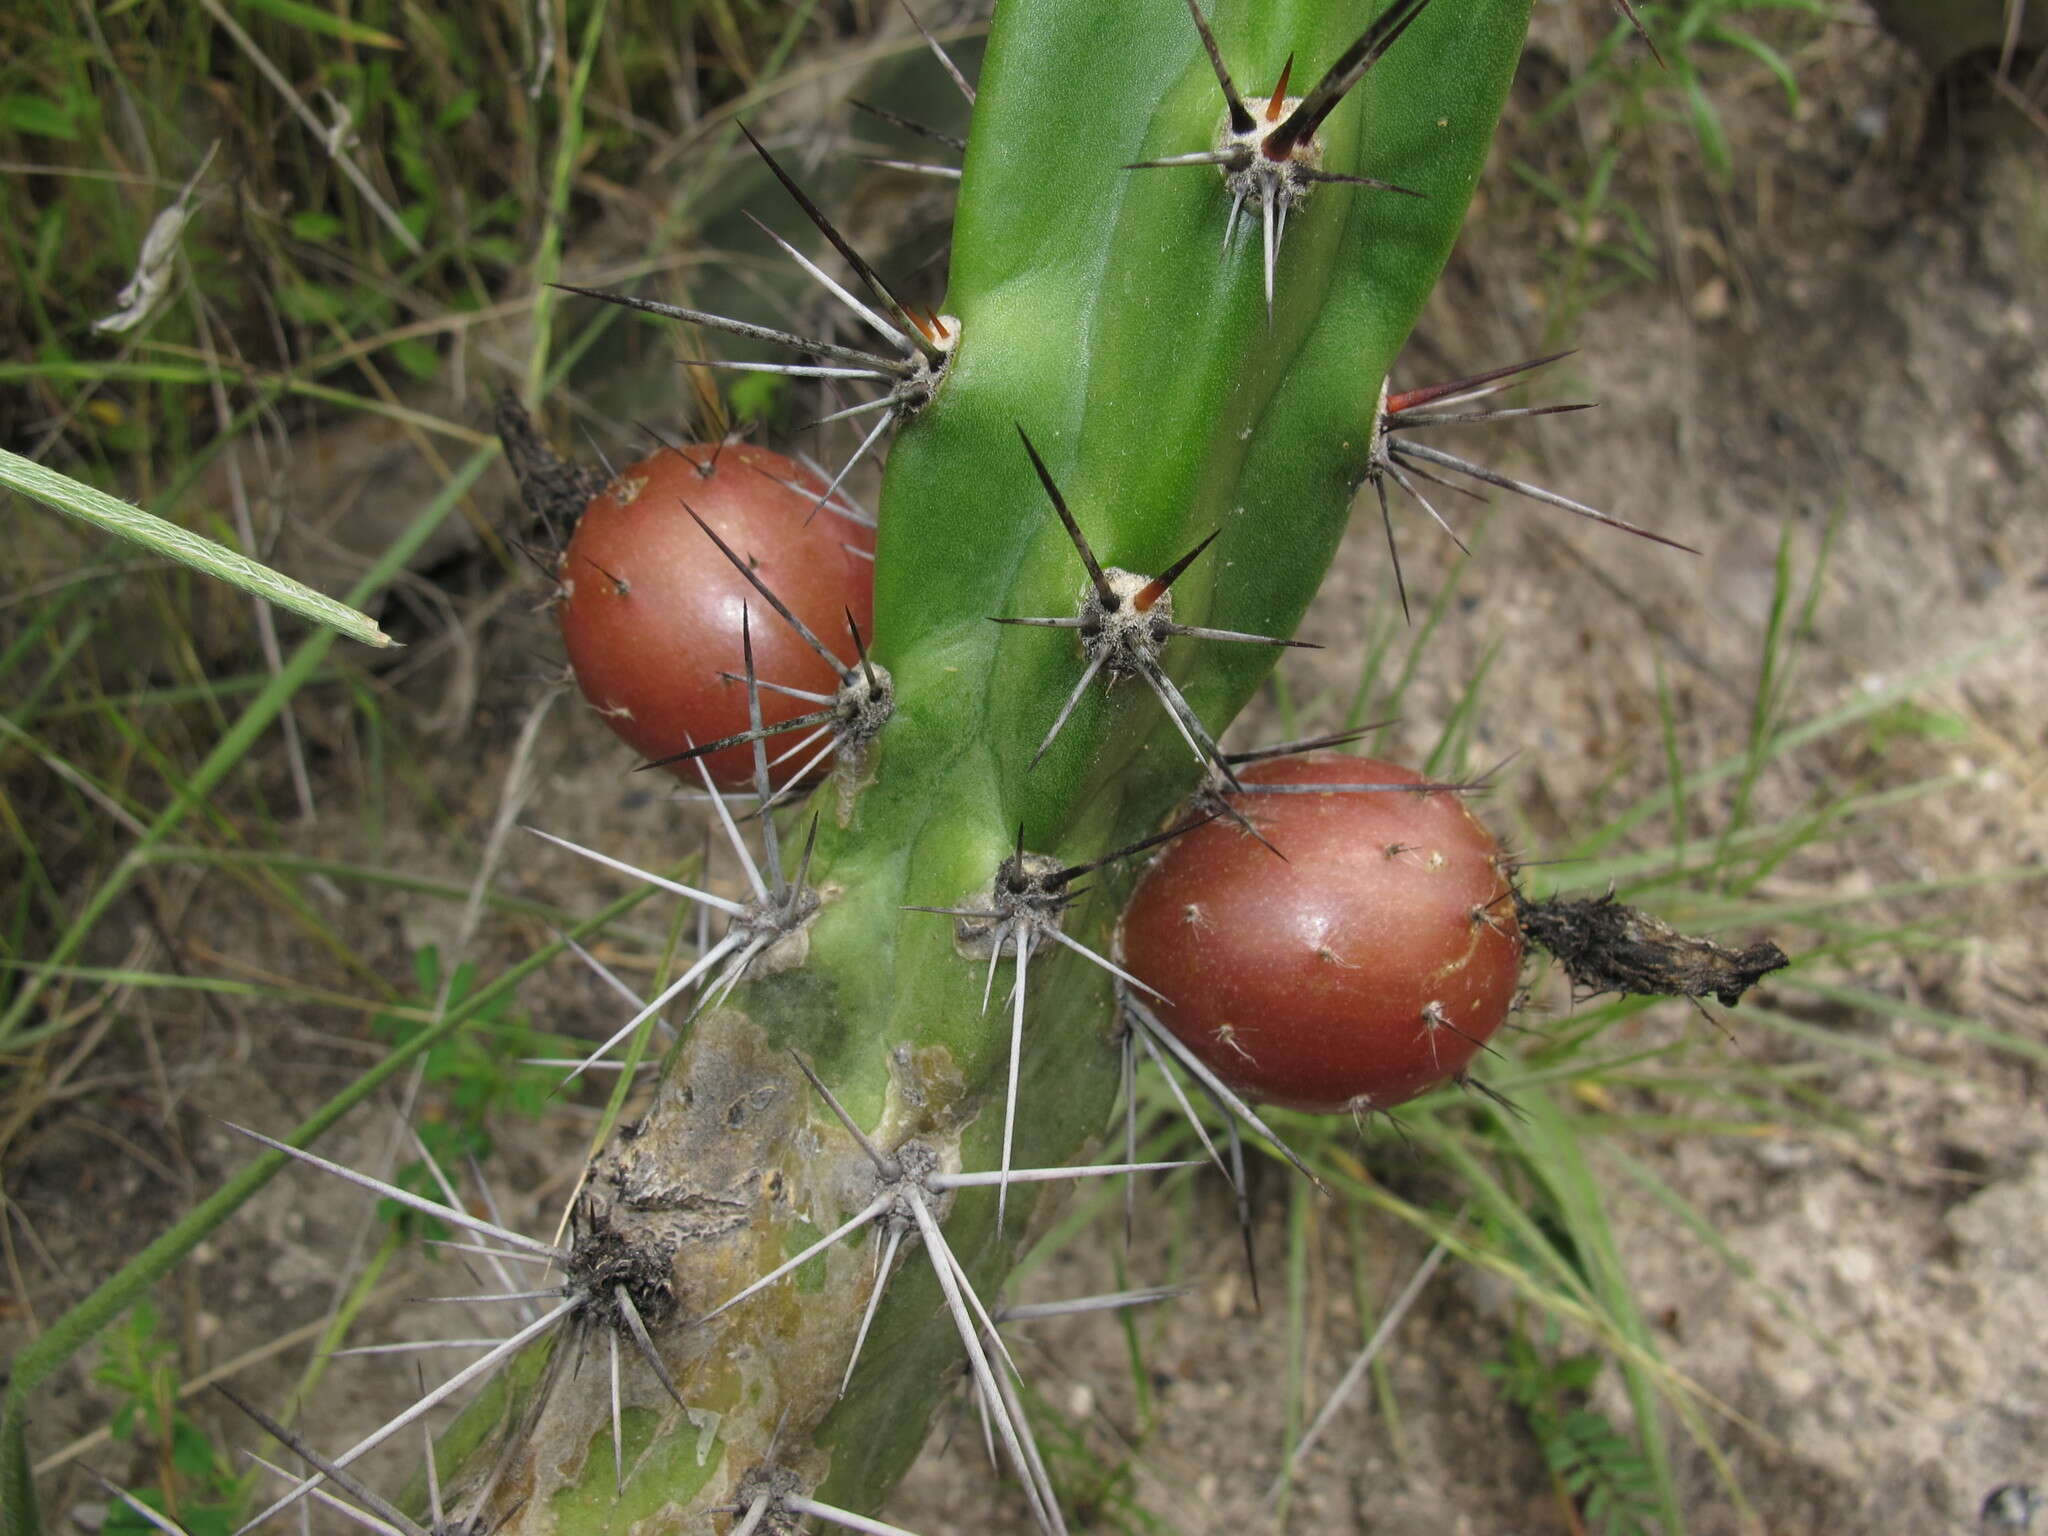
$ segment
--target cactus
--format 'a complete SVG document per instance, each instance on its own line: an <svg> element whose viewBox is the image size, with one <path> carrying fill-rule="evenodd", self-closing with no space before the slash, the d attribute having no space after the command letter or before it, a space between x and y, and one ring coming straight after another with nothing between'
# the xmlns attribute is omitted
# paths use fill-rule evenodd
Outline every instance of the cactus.
<svg viewBox="0 0 2048 1536"><path fill-rule="evenodd" d="M795 1499L871 1511L911 1460L965 1341L956 1316L997 1291L1045 1184L952 1184L959 1170L1064 1169L1106 1125L1119 1079L1118 1035L1104 956L1120 875L1106 867L1091 894L1069 896L1064 878L1105 851L1144 839L1219 759L1213 741L1268 670L1273 645L1213 643L1196 629L1285 641L1306 612L1371 464L1382 381L1445 260L1481 166L1526 24L1525 0L1403 0L1362 35L1359 7L1320 0L1220 6L1210 19L1177 0L1119 0L1115 5L1006 4L990 36L960 188L945 352L913 360L943 373L924 396L900 400L879 513L874 659L894 682L894 716L817 797L809 870L751 918L755 959L674 1048L648 1113L592 1167L569 1240L564 1318L442 1444L440 1483L489 1493L470 1513L492 1528L581 1531L736 1506L802 1513ZM1307 69L1369 66L1355 90L1280 113L1308 154L1276 160L1257 146L1219 164L1217 132L1269 131L1265 99L1291 57ZM1089 606L1146 630L1121 654L1074 630ZM875 1232L817 1250L793 1274L747 1289L861 1216ZM1045 1523L1059 1521L1021 1445L1012 1457ZM990 1011L985 992L999 969L1020 981L1012 1007ZM620 1358L624 1369L559 1368L576 1351ZM958 1266L910 1259L942 1238ZM1218 91L1242 80L1256 111Z"/></svg>
<svg viewBox="0 0 2048 1536"><path fill-rule="evenodd" d="M1218 734L1272 664L1273 645L1214 643L1194 629L1285 641L1303 617L1371 466L1381 382L1444 262L1480 168L1527 20L1522 0L1402 2L1361 36L1358 7L1319 0L1219 7L1212 19L1174 0L1002 7L992 30L961 182L941 379L901 409L880 503L874 659L894 682L894 717L818 797L805 899L761 920L759 959L675 1047L650 1110L593 1166L571 1235L569 1319L533 1349L558 1360L641 1333L660 1370L629 1346L623 1376L525 1363L443 1443L443 1484L492 1479L476 1517L517 1530L586 1530L739 1505L788 1513L811 1494L841 1509L872 1510L914 1455L964 1340L955 1315L998 1289L1044 1184L952 1185L950 1171L1063 1169L1107 1123L1119 1077L1109 973L1054 937L1104 956L1118 874L1075 899L1060 878L1105 851L1146 838L1204 774ZM1320 157L1204 156L1240 116L1260 121L1287 60L1370 67L1318 126L1319 98L1291 132L1317 125ZM1076 644L1077 600L1100 619L1179 621L1141 655ZM862 1215L876 1232L823 1248L771 1285L748 1287ZM1012 1008L989 1012L984 993L999 968L1020 979ZM1258 112L1222 98L1218 80L1243 81ZM958 1269L907 1254L940 1238ZM1296 162L1329 179L1285 181Z"/></svg>
<svg viewBox="0 0 2048 1536"><path fill-rule="evenodd" d="M1145 846L1197 785L1235 782L1216 740L1301 624L1362 486L1395 474L1386 434L1432 418L1388 419L1384 380L1447 256L1482 166L1527 24L1527 0L1397 0L1381 14L1336 0L1233 0L1207 14L1184 0L1008 0L995 16L967 147L943 322L893 308L905 356L879 360L894 429L880 503L872 650L846 678L888 679L890 712L801 813L802 851L763 817L766 857L753 902L721 902L734 927L697 971L716 983L666 1062L647 1111L594 1161L560 1247L403 1195L566 1274L539 1315L472 1369L489 1387L443 1438L413 1502L440 1529L580 1533L646 1522L701 1531L722 1508L750 1529L825 1511L873 1511L916 1453L955 1364L967 1353L1040 1523L1059 1530L1061 1517L1008 1391L981 1299L993 1298L1047 1191L1109 1123L1124 1060L1108 932L1128 876L1108 855ZM356 1450L313 1466L345 1492ZM1294 102L1284 85L1293 62L1322 80Z"/></svg>

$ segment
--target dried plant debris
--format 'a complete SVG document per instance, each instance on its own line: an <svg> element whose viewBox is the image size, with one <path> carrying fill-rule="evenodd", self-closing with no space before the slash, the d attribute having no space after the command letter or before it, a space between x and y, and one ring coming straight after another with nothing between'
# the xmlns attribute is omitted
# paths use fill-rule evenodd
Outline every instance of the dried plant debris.
<svg viewBox="0 0 2048 1536"><path fill-rule="evenodd" d="M561 550L589 503L604 491L607 477L596 467L576 464L559 456L516 397L507 392L496 400L493 424L532 524L527 537L545 534L550 549Z"/></svg>
<svg viewBox="0 0 2048 1536"><path fill-rule="evenodd" d="M1647 48L1660 68L1669 68L1667 63L1631 0L1614 0L1618 9Z"/></svg>
<svg viewBox="0 0 2048 1536"><path fill-rule="evenodd" d="M1528 940L1555 955L1576 989L1587 996L1608 993L1643 996L1715 997L1723 1006L1733 1007L1763 977L1791 963L1777 943L1765 939L1736 951L1703 938L1682 934L1646 912L1616 901L1612 893L1594 899L1554 897L1534 903L1515 891L1516 918Z"/></svg>

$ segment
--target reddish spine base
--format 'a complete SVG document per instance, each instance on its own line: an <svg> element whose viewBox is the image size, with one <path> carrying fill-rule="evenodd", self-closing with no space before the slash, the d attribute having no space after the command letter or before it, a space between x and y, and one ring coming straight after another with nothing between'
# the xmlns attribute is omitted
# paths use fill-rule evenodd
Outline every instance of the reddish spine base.
<svg viewBox="0 0 2048 1536"><path fill-rule="evenodd" d="M585 510L560 561L558 620L578 686L615 733L646 759L662 758L749 729L746 688L719 675L743 675L742 612L749 615L756 671L760 680L831 697L841 678L759 595L690 518L692 509L744 558L768 588L845 661L855 656L845 620L848 610L867 636L873 629L873 565L852 550L873 551L872 530L816 505L825 482L793 459L749 444L669 448L626 468ZM742 744L706 758L713 780L728 789L752 786L752 748ZM821 707L763 686L760 700L765 724L785 721ZM700 782L693 761L667 765L688 784ZM773 772L778 787L810 755L808 751ZM770 739L771 760L797 738Z"/></svg>
<svg viewBox="0 0 2048 1536"><path fill-rule="evenodd" d="M1225 817L1171 842L1145 872L1119 930L1122 958L1132 973L1172 1000L1155 1008L1161 1020L1234 1090L1267 1103L1317 1112L1386 1110L1459 1076L1507 1016L1517 985L1523 949L1496 840L1452 791L1232 796L1232 804L1285 856L1284 860ZM1397 765L1330 753L1260 762L1239 775L1247 784L1416 783L1421 776Z"/></svg>

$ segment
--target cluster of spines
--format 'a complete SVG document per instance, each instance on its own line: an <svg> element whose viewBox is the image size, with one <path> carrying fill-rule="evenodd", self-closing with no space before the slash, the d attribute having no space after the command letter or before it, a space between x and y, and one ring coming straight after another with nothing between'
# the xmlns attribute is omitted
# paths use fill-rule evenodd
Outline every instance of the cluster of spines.
<svg viewBox="0 0 2048 1536"><path fill-rule="evenodd" d="M730 747L749 744L755 749L757 812L763 814L832 757L853 763L889 720L894 708L893 681L887 671L871 659L857 621L849 610L845 617L855 659L850 664L833 651L779 598L752 567L691 508L684 508L720 553L793 631L840 677L840 687L831 697L757 679L752 662L750 612L742 610L744 676L721 675L725 680L743 682L748 694L749 728L706 744L697 744L640 765L643 770L696 760ZM758 696L762 687L819 706L813 711L764 726ZM790 774L780 790L769 792L768 770L801 755L822 740L824 744ZM765 757L764 744L777 736L799 731L806 733L772 762Z"/></svg>
<svg viewBox="0 0 2048 1536"><path fill-rule="evenodd" d="M1337 183L1419 197L1417 192L1377 178L1326 170L1318 132L1327 118L1423 11L1429 0L1396 0L1359 35L1306 94L1296 99L1288 95L1294 61L1291 55L1283 66L1276 87L1257 109L1242 97L1197 0L1187 0L1191 16L1225 99L1226 117L1220 143L1210 148L1130 164L1128 170L1208 165L1221 172L1232 201L1223 239L1227 254L1248 202L1253 206L1262 233L1264 296L1269 322L1273 311L1275 273L1289 215L1318 184Z"/></svg>
<svg viewBox="0 0 2048 1536"><path fill-rule="evenodd" d="M562 284L564 291L824 359L819 362L761 362L719 359L704 361L701 366L882 386L881 396L824 415L813 425L881 413L852 454L815 497L819 508L830 502L854 467L874 450L889 430L919 413L938 390L958 339L958 323L943 315L917 313L899 298L765 146L742 123L741 130L769 170L853 272L880 310L864 301L766 224L753 220L769 239L885 345L887 351L876 351L632 295Z"/></svg>

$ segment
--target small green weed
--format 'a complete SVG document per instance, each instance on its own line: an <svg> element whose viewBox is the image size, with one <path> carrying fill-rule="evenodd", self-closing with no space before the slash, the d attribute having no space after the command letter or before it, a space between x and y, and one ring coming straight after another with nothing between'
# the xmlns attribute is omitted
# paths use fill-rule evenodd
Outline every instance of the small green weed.
<svg viewBox="0 0 2048 1536"><path fill-rule="evenodd" d="M421 1117L416 1128L425 1155L401 1167L392 1182L431 1199L444 1198L428 1159L445 1171L488 1156L492 1148L491 1117L505 1113L536 1120L544 1113L559 1072L522 1063L527 1058L556 1054L561 1042L536 1030L513 1009L513 998L507 993L482 1004L466 1029L438 1040L423 1057L422 1080L442 1094L443 1112ZM381 1013L371 1023L374 1037L400 1047L430 1027L428 1021L441 1011L459 1008L476 990L476 966L465 961L444 981L439 953L431 944L414 954L414 970L419 1008ZM451 1236L430 1219L387 1199L379 1203L380 1215L402 1230L436 1238Z"/></svg>
<svg viewBox="0 0 2048 1536"><path fill-rule="evenodd" d="M181 1524L189 1536L225 1536L238 1524L237 1513L258 1472L235 1474L229 1454L177 1406L180 1379L175 1342L160 1335L161 1319L153 1303L143 1298L102 1339L99 1364L93 1369L92 1380L117 1392L121 1400L110 1420L115 1439L133 1443L147 1451L156 1469L155 1487L130 1492L139 1503ZM153 1530L140 1513L118 1500L110 1504L104 1531L110 1536L128 1536Z"/></svg>
<svg viewBox="0 0 2048 1536"><path fill-rule="evenodd" d="M1970 724L1958 715L1911 700L1904 700L1871 718L1864 729L1867 745L1871 753L1882 755L1899 743L1912 741L1933 742L1954 742L1966 739L1970 733Z"/></svg>
<svg viewBox="0 0 2048 1536"><path fill-rule="evenodd" d="M1505 1358L1483 1367L1519 1411L1541 1451L1560 1501L1572 1510L1588 1530L1611 1536L1645 1536L1658 1528L1656 1474L1638 1444L1589 1403L1590 1390L1606 1364L1600 1353L1590 1351L1552 1358L1521 1330L1508 1335Z"/></svg>
<svg viewBox="0 0 2048 1536"><path fill-rule="evenodd" d="M1609 292L1659 277L1669 256L1655 220L1630 203L1627 170L1647 156L1656 160L1662 175L1671 173L1671 129L1682 129L1701 168L1713 181L1726 182L1736 170L1736 155L1715 97L1726 81L1731 61L1759 63L1783 90L1787 113L1797 113L1802 102L1796 70L1772 37L1784 29L1762 24L1769 13L1792 13L1821 26L1832 17L1823 0L1653 0L1637 8L1663 56L1661 63L1640 46L1630 23L1619 19L1568 83L1520 126L1530 136L1572 113L1584 159L1560 172L1517 157L1513 172L1537 198L1552 205L1569 236L1551 255L1545 347L1576 333L1580 317Z"/></svg>

